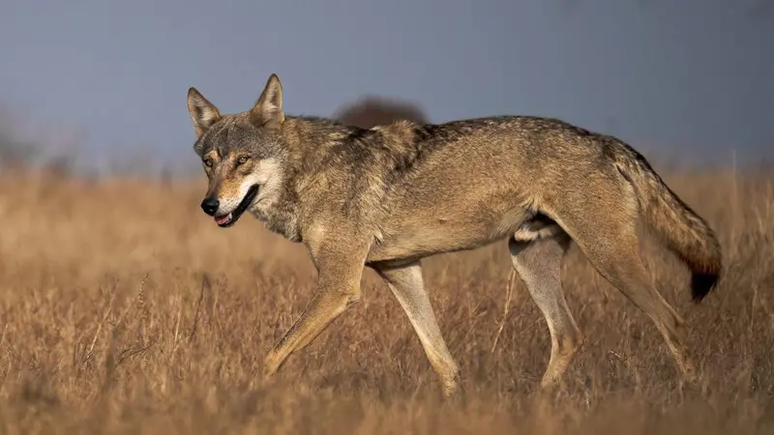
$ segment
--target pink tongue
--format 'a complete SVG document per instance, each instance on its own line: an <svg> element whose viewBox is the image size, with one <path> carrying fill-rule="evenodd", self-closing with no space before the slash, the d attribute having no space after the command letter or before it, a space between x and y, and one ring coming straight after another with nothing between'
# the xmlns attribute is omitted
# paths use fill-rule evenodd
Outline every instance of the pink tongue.
<svg viewBox="0 0 774 435"><path fill-rule="evenodd" d="M216 217L215 220L218 225L226 223L230 221L232 217L232 215L230 212L229 214L221 217Z"/></svg>

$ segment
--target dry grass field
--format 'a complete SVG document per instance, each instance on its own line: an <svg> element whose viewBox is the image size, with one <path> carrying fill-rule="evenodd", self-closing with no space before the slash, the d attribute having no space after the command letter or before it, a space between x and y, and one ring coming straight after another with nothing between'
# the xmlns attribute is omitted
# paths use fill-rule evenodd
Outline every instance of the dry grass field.
<svg viewBox="0 0 774 435"><path fill-rule="evenodd" d="M690 301L687 272L668 254L649 242L642 248L655 283L689 323L691 351L704 376L697 388L679 391L674 366L658 332L644 315L596 274L576 247L569 253L563 271L567 300L587 340L560 390L548 397L535 392L549 355L550 343L545 322L518 279L509 311L503 323L510 262L504 243L478 250L426 259L426 282L450 349L461 365L465 395L450 401L441 400L439 384L403 311L371 270L364 273L362 302L333 323L310 347L291 357L275 379L265 383L260 377L264 355L302 310L314 290L315 273L304 249L267 232L259 222L247 216L231 229L220 229L198 209L205 187L204 175L192 182L143 181L134 179L95 181L6 173L0 181L0 431L9 434L66 433L241 434L501 433L550 434L774 434L774 196L772 177L718 171L664 174L671 186L718 230L726 259L726 273L719 287L698 306ZM492 346L502 321L504 327L494 350Z"/></svg>

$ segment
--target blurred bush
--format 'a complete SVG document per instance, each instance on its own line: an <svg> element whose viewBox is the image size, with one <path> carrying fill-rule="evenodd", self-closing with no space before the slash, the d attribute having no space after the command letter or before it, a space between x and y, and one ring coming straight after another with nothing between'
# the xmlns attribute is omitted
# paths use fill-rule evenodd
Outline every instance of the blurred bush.
<svg viewBox="0 0 774 435"><path fill-rule="evenodd" d="M429 122L428 118L420 107L412 103L396 99L369 95L362 98L341 108L334 114L333 118L343 123L357 126L363 128L369 128L379 125L389 124L398 120L408 120L420 123L425 123Z"/></svg>

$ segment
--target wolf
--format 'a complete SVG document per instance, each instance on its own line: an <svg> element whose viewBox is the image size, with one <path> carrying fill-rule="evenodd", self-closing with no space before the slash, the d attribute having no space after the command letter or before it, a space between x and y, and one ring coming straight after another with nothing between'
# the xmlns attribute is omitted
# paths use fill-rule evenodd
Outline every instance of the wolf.
<svg viewBox="0 0 774 435"><path fill-rule="evenodd" d="M534 116L494 116L432 124L403 120L366 129L319 117L286 115L283 106L283 87L277 75L272 73L250 111L224 115L194 87L189 88L187 102L196 137L193 149L200 158L209 183L200 208L222 228L233 227L246 211L264 223L267 229L306 247L317 272L316 289L304 311L264 358L264 377L274 376L289 356L310 344L329 324L357 303L361 296L360 280L365 267L375 270L403 308L447 397L456 394L460 384L460 369L445 342L423 282L421 260L431 255L467 250L506 240L513 266L546 321L551 340L550 358L540 383L541 390L558 384L584 339L565 301L559 270L569 245L576 244L598 273L643 311L662 335L683 380L696 381L696 371L684 343L685 322L651 284L639 252L638 224L642 221L691 272L691 293L697 304L716 286L721 276L723 259L719 242L708 224L670 189L642 155L616 137L590 131L558 119Z"/></svg>

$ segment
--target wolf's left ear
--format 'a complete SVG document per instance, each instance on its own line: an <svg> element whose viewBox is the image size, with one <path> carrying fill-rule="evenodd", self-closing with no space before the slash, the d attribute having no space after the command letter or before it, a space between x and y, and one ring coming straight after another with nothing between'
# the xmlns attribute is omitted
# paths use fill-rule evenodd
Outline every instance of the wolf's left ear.
<svg viewBox="0 0 774 435"><path fill-rule="evenodd" d="M283 92L281 82L276 74L272 74L269 78L261 95L250 112L250 118L254 125L261 127L274 128L279 128L284 120L284 113L282 107L282 98Z"/></svg>
<svg viewBox="0 0 774 435"><path fill-rule="evenodd" d="M221 115L216 107L211 103L200 93L195 88L191 87L188 92L188 109L193 122L197 138L203 134L215 123L221 119Z"/></svg>

